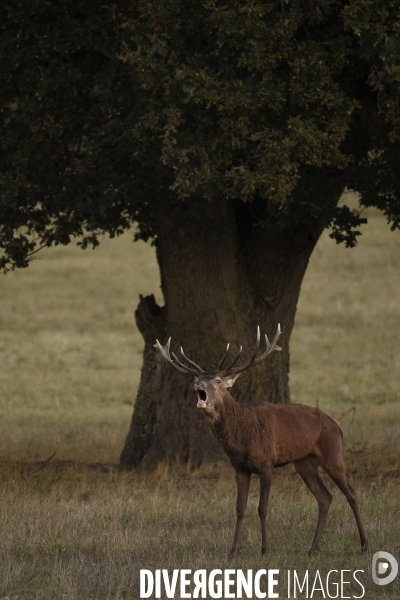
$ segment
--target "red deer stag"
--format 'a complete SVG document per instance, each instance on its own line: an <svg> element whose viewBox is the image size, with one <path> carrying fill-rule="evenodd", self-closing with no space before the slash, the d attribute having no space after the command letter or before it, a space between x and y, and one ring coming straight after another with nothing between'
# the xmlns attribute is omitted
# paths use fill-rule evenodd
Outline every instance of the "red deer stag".
<svg viewBox="0 0 400 600"><path fill-rule="evenodd" d="M260 331L258 327L255 349L249 360L241 366L235 366L241 352L242 346L232 363L223 369L223 364L229 354L229 343L216 371L206 372L186 356L181 347L181 353L187 364L182 363L173 352L170 357L170 338L164 347L157 340L155 345L166 362L183 374L194 374L194 388L197 393L197 407L202 410L209 423L211 431L227 455L236 472L237 488L237 521L230 558L237 556L240 547L251 474L256 473L260 478L260 497L258 511L261 522L262 542L262 556L268 551L266 518L273 468L292 463L317 500L319 513L315 535L310 550L310 555L320 549L322 535L332 496L319 477L318 466L322 466L346 497L353 511L357 523L363 552L367 551L368 544L354 492L347 479L342 450L342 431L338 422L317 408L304 405L282 405L265 402L259 403L238 403L227 390L245 370L264 361L272 352L282 350L276 343L282 332L279 325L271 345L266 334L266 351L256 359L260 343Z"/></svg>

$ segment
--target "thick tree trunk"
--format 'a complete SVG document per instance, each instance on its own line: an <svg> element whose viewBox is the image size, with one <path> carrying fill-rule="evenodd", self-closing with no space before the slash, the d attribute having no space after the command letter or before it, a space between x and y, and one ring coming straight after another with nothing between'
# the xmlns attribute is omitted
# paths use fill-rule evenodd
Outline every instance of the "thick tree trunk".
<svg viewBox="0 0 400 600"><path fill-rule="evenodd" d="M280 341L283 351L272 355L266 362L244 373L235 385L232 394L240 402L259 400L284 403L289 402L289 345L301 284L312 251L323 229L323 225L313 225L313 234L299 238L288 230L269 230L246 223L246 214L234 210L233 205L221 202L191 204L190 211L159 215L157 247L165 304L161 309L151 297L142 298L136 314L137 323L145 339L145 348L141 382L130 427L121 457L121 465L151 470L159 461L181 461L194 467L221 457L221 451L209 431L208 424L196 407L196 398L191 377L183 375L167 365L153 347L156 337L163 344L172 336L171 348L176 353L182 344L186 354L206 370L215 370L227 344L231 344L232 353L243 343L243 359L247 358L253 350L257 324L271 339L280 321L283 333Z"/></svg>

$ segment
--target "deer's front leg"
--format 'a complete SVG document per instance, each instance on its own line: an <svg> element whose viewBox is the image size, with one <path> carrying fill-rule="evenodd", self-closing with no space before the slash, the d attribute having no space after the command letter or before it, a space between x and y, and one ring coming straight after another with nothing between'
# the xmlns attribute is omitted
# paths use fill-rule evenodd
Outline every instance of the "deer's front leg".
<svg viewBox="0 0 400 600"><path fill-rule="evenodd" d="M262 547L261 554L264 555L268 552L267 529L266 521L268 502L272 479L272 469L267 468L260 471L260 498L258 510L259 515L261 523L262 541Z"/></svg>
<svg viewBox="0 0 400 600"><path fill-rule="evenodd" d="M230 559L236 557L239 552L243 528L243 524L247 502L250 483L251 472L236 470L236 477L238 494L237 497L236 513L237 517L233 546L229 554Z"/></svg>

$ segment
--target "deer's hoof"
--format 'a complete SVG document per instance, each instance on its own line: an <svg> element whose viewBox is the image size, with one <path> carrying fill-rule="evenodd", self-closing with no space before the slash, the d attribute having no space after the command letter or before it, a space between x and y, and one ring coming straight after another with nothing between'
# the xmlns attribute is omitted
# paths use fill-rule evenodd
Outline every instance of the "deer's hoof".
<svg viewBox="0 0 400 600"><path fill-rule="evenodd" d="M238 556L238 554L239 550L237 548L233 548L229 553L228 555L228 559L231 560L232 560Z"/></svg>
<svg viewBox="0 0 400 600"><path fill-rule="evenodd" d="M268 547L262 547L261 551L261 555L263 556L267 554L269 550Z"/></svg>
<svg viewBox="0 0 400 600"><path fill-rule="evenodd" d="M315 547L314 549L313 547L308 551L308 555L309 557L314 556L319 552L320 548Z"/></svg>
<svg viewBox="0 0 400 600"><path fill-rule="evenodd" d="M363 554L367 553L369 547L369 543L367 539L362 546L362 550L361 548Z"/></svg>

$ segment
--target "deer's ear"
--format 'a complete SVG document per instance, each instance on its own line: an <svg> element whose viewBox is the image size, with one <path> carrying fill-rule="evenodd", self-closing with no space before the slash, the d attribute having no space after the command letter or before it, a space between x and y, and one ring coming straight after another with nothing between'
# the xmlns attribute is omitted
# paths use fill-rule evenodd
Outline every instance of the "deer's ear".
<svg viewBox="0 0 400 600"><path fill-rule="evenodd" d="M242 373L237 373L239 374L230 374L226 376L224 376L224 379L225 387L228 388L233 386L235 382L241 374Z"/></svg>

